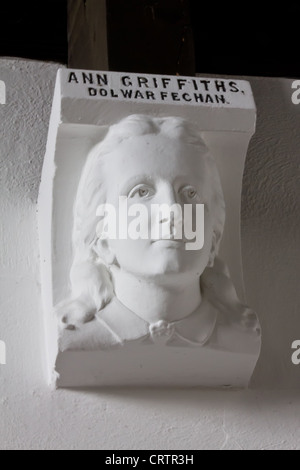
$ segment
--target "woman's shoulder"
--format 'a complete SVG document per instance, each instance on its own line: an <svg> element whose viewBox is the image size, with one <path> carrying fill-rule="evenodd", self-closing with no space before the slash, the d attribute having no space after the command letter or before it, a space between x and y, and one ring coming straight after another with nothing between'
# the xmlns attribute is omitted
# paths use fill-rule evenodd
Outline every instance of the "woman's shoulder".
<svg viewBox="0 0 300 470"><path fill-rule="evenodd" d="M110 302L93 317L90 321L81 324L72 329L65 328L61 331L59 343L61 350L94 350L98 349L103 350L117 348L123 346L125 342L138 340L148 335L148 324L135 315L114 298Z"/></svg>
<svg viewBox="0 0 300 470"><path fill-rule="evenodd" d="M228 317L222 309L219 310L216 325L214 330L207 345L212 348L229 352L236 353L256 355L260 352L261 342L261 336L259 322L255 313L245 307L245 310L240 319L228 319Z"/></svg>

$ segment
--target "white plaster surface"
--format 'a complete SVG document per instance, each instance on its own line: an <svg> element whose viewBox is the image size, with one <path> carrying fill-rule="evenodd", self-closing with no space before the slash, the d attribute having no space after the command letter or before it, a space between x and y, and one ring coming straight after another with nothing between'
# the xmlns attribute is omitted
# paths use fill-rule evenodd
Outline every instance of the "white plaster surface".
<svg viewBox="0 0 300 470"><path fill-rule="evenodd" d="M260 336L255 313L239 304L234 290L242 303L244 295L240 253L240 213L242 178L248 145L255 128L256 112L250 84L246 81L186 78L62 69L58 73L52 110L39 199L42 292L47 332L50 380L59 375L59 386L75 386L125 384L228 386L247 386L260 351ZM197 173L197 187L203 198L211 187L218 194L218 221L223 219L223 192L226 206L225 230L218 224L214 229L221 237L220 257L229 269L229 279L221 262L215 262L214 269L203 272L211 256L212 239L206 219L205 247L198 253L172 251L172 256L177 256L182 275L174 277L170 297L164 287L162 278L157 282L157 267L170 262L170 250L158 249L156 245L142 241L116 243L111 241L106 249L98 239L95 245L86 242L86 229L94 224L96 210L90 196L103 177L103 167L98 168L101 145L114 145L114 151L107 160L106 178L114 183L115 189L110 193L118 196L117 189L144 173L143 183L148 174L156 175L156 203L170 201L165 193L158 190L162 183L168 187L171 183L170 172L176 172L178 178L184 173L182 184L193 181L199 160L185 143L185 134L196 132L199 152L207 142L211 151L212 169ZM173 332L159 356L144 344L152 341L148 326L163 320L170 322L169 333ZM60 330L58 354L55 309L67 330ZM67 350L102 350L99 354L67 354ZM206 302L206 284L220 291ZM134 352L123 345L137 339L142 342ZM97 97L89 95L90 86L101 81ZM99 313L94 320L85 324L84 315L91 316L93 306ZM201 96L211 97L208 104L191 99L201 91ZM122 347L122 353L106 354L102 351L114 347ZM119 303L111 300L111 295L99 293L114 290ZM107 265L107 259L117 258L119 267ZM97 204L110 201L109 194L103 199L98 192ZM199 299L199 275L202 283L203 301ZM108 124L115 124L101 143ZM130 101L124 97L129 90L136 98ZM106 272L114 282L102 282ZM200 304L199 311L189 318L185 315L192 312ZM146 92L156 95L156 100L146 98ZM103 260L102 275L96 265ZM212 307L219 302L223 305L224 310ZM225 94L216 94L221 84ZM154 128L160 128L160 136L153 133ZM201 346L198 338L193 335L201 332ZM204 130L201 140L197 129ZM126 157L123 168L120 156ZM189 103L183 99L186 95L190 97ZM182 131L174 134L178 125ZM118 143L117 135L125 141ZM178 190L173 186L170 195ZM124 137L129 132L130 140ZM196 130L190 123L196 123ZM175 319L181 322L173 325ZM71 241L73 231L73 250Z"/></svg>
<svg viewBox="0 0 300 470"><path fill-rule="evenodd" d="M242 221L242 243L247 301L259 314L263 332L262 353L254 375L251 389L243 392L232 391L121 389L96 391L50 390L46 385L44 361L45 354L39 274L39 260L36 215L36 205L57 65L15 60L0 59L0 79L7 84L7 105L0 105L0 301L0 338L7 346L7 366L0 365L0 449L257 449L300 449L300 367L291 363L291 343L300 338L299 295L299 186L300 108L291 103L291 80L265 79L250 79L258 109L257 132L250 146L244 177Z"/></svg>

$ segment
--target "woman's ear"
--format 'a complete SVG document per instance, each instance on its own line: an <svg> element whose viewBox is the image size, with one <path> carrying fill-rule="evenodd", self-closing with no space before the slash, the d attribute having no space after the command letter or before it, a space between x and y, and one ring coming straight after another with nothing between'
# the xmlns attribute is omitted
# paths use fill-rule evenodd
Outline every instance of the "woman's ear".
<svg viewBox="0 0 300 470"><path fill-rule="evenodd" d="M101 239L99 238L95 241L94 246L94 251L100 259L104 261L107 266L111 265L116 263L116 258L114 254L111 250L107 239Z"/></svg>

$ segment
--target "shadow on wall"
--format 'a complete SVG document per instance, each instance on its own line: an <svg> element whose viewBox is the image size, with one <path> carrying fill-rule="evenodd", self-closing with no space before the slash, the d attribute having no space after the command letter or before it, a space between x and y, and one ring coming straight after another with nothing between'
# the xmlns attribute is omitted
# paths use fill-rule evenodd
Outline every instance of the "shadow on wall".
<svg viewBox="0 0 300 470"><path fill-rule="evenodd" d="M191 408L200 407L198 409L217 410L221 413L226 409L233 406L236 411L236 407L240 407L241 411L246 411L256 412L258 407L257 398L264 403L264 410L273 410L274 406L286 405L287 397L278 391L259 391L256 397L254 392L250 390L229 390L197 388L176 388L172 387L168 388L130 387L104 387L100 389L90 388L68 388L69 392L79 397L84 394L92 398L95 397L104 400L108 397L115 399L120 399L128 404L132 403L140 406L144 403L151 404L161 409L177 409L181 414L187 405ZM296 405L300 407L300 395L295 391L291 391L287 398Z"/></svg>
<svg viewBox="0 0 300 470"><path fill-rule="evenodd" d="M299 184L300 180L299 154L300 142L300 106L292 105L292 80L265 78L250 78L258 112L257 130L250 144L244 174L242 200L242 246L244 277L248 302L255 308L259 316L262 328L262 352L252 380L252 388L287 388L300 386L300 367L293 364L291 359L293 351L291 347L294 340L300 339L300 315L299 278L300 252L299 248L300 216L299 210L300 200Z"/></svg>

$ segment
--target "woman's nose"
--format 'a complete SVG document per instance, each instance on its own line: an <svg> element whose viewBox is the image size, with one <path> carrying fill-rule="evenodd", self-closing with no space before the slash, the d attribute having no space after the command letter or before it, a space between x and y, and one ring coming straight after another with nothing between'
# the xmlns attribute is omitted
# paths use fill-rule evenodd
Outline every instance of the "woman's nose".
<svg viewBox="0 0 300 470"><path fill-rule="evenodd" d="M158 221L159 223L166 233L163 235L176 236L180 236L182 228L182 208L178 201L178 198L175 191L173 187L169 185L164 185L158 193L158 197L155 202L161 206L159 213L159 217Z"/></svg>
<svg viewBox="0 0 300 470"><path fill-rule="evenodd" d="M174 205L179 203L178 196L175 190L172 185L168 184L162 184L158 191L157 190L156 200L155 202L159 204L166 204L170 206Z"/></svg>

